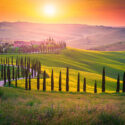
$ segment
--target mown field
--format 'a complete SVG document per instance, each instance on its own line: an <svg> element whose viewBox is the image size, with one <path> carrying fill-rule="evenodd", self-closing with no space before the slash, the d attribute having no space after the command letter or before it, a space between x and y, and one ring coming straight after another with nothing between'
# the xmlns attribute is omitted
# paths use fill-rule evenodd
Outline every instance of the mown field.
<svg viewBox="0 0 125 125"><path fill-rule="evenodd" d="M8 55L1 55L0 57L9 57L14 56L15 58L21 56L28 56L32 59L38 59L40 60L42 65L41 68L42 72L44 69L51 77L51 72L53 68L54 71L55 91L59 91L58 90L59 72L62 71L62 90L65 91L65 85L66 71L66 67L69 67L70 71L69 72L70 75L69 80L70 92L76 92L77 80L78 71L80 74L80 90L82 93L83 85L83 80L85 76L87 80L87 92L93 92L95 79L96 81L97 79L98 88L98 92L101 92L101 86L102 72L102 68L105 67L106 69L106 92L107 92L111 93L116 91L116 81L118 73L120 74L121 84L121 90L122 88L122 80L123 74L125 67L125 52L106 52L90 51L74 49L69 48L64 50L61 53L57 54L28 54L24 55L20 54ZM36 89L36 84L37 80L36 79L32 79L32 89ZM24 84L25 80L19 80L18 83L18 87L24 87ZM47 78L47 91L50 91L50 78ZM41 85L40 88L42 91L42 78L40 81Z"/></svg>

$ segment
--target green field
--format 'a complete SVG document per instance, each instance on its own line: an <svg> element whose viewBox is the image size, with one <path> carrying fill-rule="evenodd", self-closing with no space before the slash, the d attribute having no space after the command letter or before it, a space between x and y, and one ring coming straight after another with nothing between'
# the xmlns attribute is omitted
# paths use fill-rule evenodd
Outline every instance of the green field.
<svg viewBox="0 0 125 125"><path fill-rule="evenodd" d="M37 85L37 81L35 78L31 80L32 87L32 91L28 91L24 90L25 80L18 80L18 88L13 88L15 83L13 80L13 84L11 88L5 87L0 88L0 124L3 125L124 125L125 123L125 94L121 93L120 94L116 93L116 80L118 73L120 74L121 84L120 84L122 92L122 80L123 74L125 67L124 63L125 61L125 52L104 52L90 51L80 50L68 48L64 50L58 54L34 54L20 55L17 54L13 55L0 55L2 58L14 56L14 58L21 56L30 56L31 59L39 59L42 65L41 68L42 71L45 70L49 76L47 79L47 92L42 92L42 87L43 79L40 79L40 89L38 92L36 89ZM102 69L104 66L106 69L106 93L101 93L101 89ZM70 86L69 92L65 92L66 76L66 67L70 68L69 86ZM63 92L55 92L58 91L59 72L62 71L62 88ZM55 87L53 92L50 92L51 88L51 72L54 68L54 83ZM87 79L87 93L83 93L83 79L85 76ZM77 91L77 77L79 71L80 73L80 86L81 88L79 93L75 91ZM94 83L97 79L98 87L98 94L92 94L94 89Z"/></svg>
<svg viewBox="0 0 125 125"><path fill-rule="evenodd" d="M93 92L94 81L97 80L98 86L98 92L102 92L101 91L102 68L105 67L106 69L106 92L111 92L109 93L115 92L116 88L116 81L118 73L120 74L121 84L121 90L122 88L122 80L123 74L125 67L125 63L124 65L125 59L125 52L106 52L90 51L74 49L69 48L64 50L61 53L57 54L35 54L17 55L19 54L11 55L1 55L0 57L4 57L8 56L9 57L14 56L15 58L21 56L28 56L33 59L38 59L41 61L42 67L41 65L41 70L46 70L50 77L51 75L51 70L54 69L55 90L56 91L58 91L58 84L59 76L59 72L62 71L62 79L63 79L62 83L62 87L63 91L65 91L65 87L66 67L69 67L70 69L70 75L69 79L70 79L69 83L70 87L70 91L74 92L76 91L77 81L77 76L78 72L80 72L81 78L81 84L80 82L81 87L81 91L82 93L83 83L83 78L86 77L87 81L87 91L89 92ZM36 79L33 79L32 82L32 89L36 89ZM49 92L50 88L50 78L47 78L47 89ZM20 86L18 87L24 87L24 80L20 80L18 85ZM40 80L41 84L41 91L42 89L42 79Z"/></svg>

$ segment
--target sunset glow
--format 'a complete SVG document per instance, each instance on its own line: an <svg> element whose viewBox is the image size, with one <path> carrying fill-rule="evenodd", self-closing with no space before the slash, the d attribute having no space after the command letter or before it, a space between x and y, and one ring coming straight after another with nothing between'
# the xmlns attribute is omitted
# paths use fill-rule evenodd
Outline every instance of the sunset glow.
<svg viewBox="0 0 125 125"><path fill-rule="evenodd" d="M49 5L45 5L43 9L43 11L45 15L51 17L49 16L54 16L56 12L56 10L54 6L55 5L47 4Z"/></svg>
<svg viewBox="0 0 125 125"><path fill-rule="evenodd" d="M75 0L49 0L1 0L0 7L0 21L24 21L31 22L50 23L64 23L83 24L102 25L122 26L124 26L125 24L125 1L123 0Z"/></svg>

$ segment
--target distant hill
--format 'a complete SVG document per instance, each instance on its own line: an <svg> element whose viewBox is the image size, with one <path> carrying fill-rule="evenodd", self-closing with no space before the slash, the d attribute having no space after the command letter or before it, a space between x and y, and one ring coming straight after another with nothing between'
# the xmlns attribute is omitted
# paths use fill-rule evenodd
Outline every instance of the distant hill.
<svg viewBox="0 0 125 125"><path fill-rule="evenodd" d="M0 39L3 40L3 39L10 40L43 40L49 37L50 36L54 38L56 40L65 40L68 46L70 47L82 49L89 49L110 44L116 43L120 41L125 41L125 28L123 27L112 27L98 26L94 26L75 24L42 24L36 23L18 22L11 23L9 22L1 22L0 25Z"/></svg>
<svg viewBox="0 0 125 125"><path fill-rule="evenodd" d="M125 41L123 42L119 42L107 45L93 48L89 49L90 50L104 51L125 51Z"/></svg>

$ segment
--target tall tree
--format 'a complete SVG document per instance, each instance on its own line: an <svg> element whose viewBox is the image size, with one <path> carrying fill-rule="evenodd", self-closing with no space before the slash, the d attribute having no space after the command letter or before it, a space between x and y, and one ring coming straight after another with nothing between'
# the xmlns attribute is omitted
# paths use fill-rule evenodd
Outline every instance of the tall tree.
<svg viewBox="0 0 125 125"><path fill-rule="evenodd" d="M4 73L4 68L3 67L5 66L1 65L1 79L3 79Z"/></svg>
<svg viewBox="0 0 125 125"><path fill-rule="evenodd" d="M15 80L15 86L17 89L17 71L16 69Z"/></svg>
<svg viewBox="0 0 125 125"><path fill-rule="evenodd" d="M20 78L20 68L18 64L17 70L18 78Z"/></svg>
<svg viewBox="0 0 125 125"><path fill-rule="evenodd" d="M69 91L69 68L67 66L66 77L66 91Z"/></svg>
<svg viewBox="0 0 125 125"><path fill-rule="evenodd" d="M86 78L84 78L83 90L85 93L86 91Z"/></svg>
<svg viewBox="0 0 125 125"><path fill-rule="evenodd" d="M54 91L54 79L53 70L52 68L51 80L51 91Z"/></svg>
<svg viewBox="0 0 125 125"><path fill-rule="evenodd" d="M9 88L11 85L11 76L10 67L8 65L8 78Z"/></svg>
<svg viewBox="0 0 125 125"><path fill-rule="evenodd" d="M94 91L94 93L97 93L97 81L95 79Z"/></svg>
<svg viewBox="0 0 125 125"><path fill-rule="evenodd" d="M40 83L39 85L40 80L39 76L40 78L40 74L38 70L37 77L37 90L41 89L40 88Z"/></svg>
<svg viewBox="0 0 125 125"><path fill-rule="evenodd" d="M25 71L26 69L25 73L26 71L25 76L25 90L29 89L28 88L28 82L27 77L28 79L28 72L26 68Z"/></svg>
<svg viewBox="0 0 125 125"><path fill-rule="evenodd" d="M105 67L103 67L102 78L102 92L105 92Z"/></svg>
<svg viewBox="0 0 125 125"><path fill-rule="evenodd" d="M123 92L125 92L125 73L124 71L123 78Z"/></svg>
<svg viewBox="0 0 125 125"><path fill-rule="evenodd" d="M117 87L116 92L119 93L120 89L120 77L118 73L117 82Z"/></svg>
<svg viewBox="0 0 125 125"><path fill-rule="evenodd" d="M4 63L4 85L6 85L6 65Z"/></svg>
<svg viewBox="0 0 125 125"><path fill-rule="evenodd" d="M78 77L77 84L77 92L81 91L80 90L80 73L78 73Z"/></svg>
<svg viewBox="0 0 125 125"><path fill-rule="evenodd" d="M29 90L31 90L31 75L29 75Z"/></svg>
<svg viewBox="0 0 125 125"><path fill-rule="evenodd" d="M15 73L14 66L13 64L12 68L13 68L12 73L13 81L14 79Z"/></svg>
<svg viewBox="0 0 125 125"><path fill-rule="evenodd" d="M13 57L12 55L11 61L11 65L13 65Z"/></svg>
<svg viewBox="0 0 125 125"><path fill-rule="evenodd" d="M46 71L44 69L43 78L43 91L46 91Z"/></svg>
<svg viewBox="0 0 125 125"><path fill-rule="evenodd" d="M62 80L61 76L61 72L60 70L59 79L59 91L63 90L62 89L61 86Z"/></svg>

